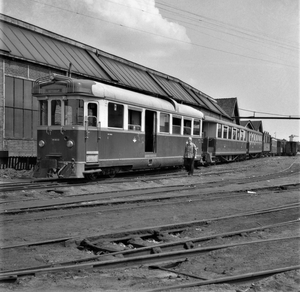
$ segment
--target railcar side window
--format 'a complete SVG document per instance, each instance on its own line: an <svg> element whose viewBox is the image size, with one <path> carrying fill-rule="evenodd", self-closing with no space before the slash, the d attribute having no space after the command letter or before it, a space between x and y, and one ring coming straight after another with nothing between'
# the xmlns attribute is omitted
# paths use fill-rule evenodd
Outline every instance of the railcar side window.
<svg viewBox="0 0 300 292"><path fill-rule="evenodd" d="M228 139L232 139L232 127L229 127L228 132Z"/></svg>
<svg viewBox="0 0 300 292"><path fill-rule="evenodd" d="M187 135L191 135L191 127L192 125L191 120L188 120L184 119L184 133L182 134Z"/></svg>
<svg viewBox="0 0 300 292"><path fill-rule="evenodd" d="M241 130L237 129L237 140L240 140L240 131Z"/></svg>
<svg viewBox="0 0 300 292"><path fill-rule="evenodd" d="M62 114L61 107L61 100L52 100L51 103L51 125L61 125L61 112Z"/></svg>
<svg viewBox="0 0 300 292"><path fill-rule="evenodd" d="M179 118L173 117L173 134L181 134L181 118Z"/></svg>
<svg viewBox="0 0 300 292"><path fill-rule="evenodd" d="M128 129L132 130L141 131L141 112L139 111L129 109L128 112Z"/></svg>
<svg viewBox="0 0 300 292"><path fill-rule="evenodd" d="M227 139L228 128L229 127L225 126L223 128L223 138L226 139Z"/></svg>
<svg viewBox="0 0 300 292"><path fill-rule="evenodd" d="M236 129L233 129L233 138L232 136L233 140L236 140Z"/></svg>
<svg viewBox="0 0 300 292"><path fill-rule="evenodd" d="M83 116L84 106L83 108L84 103L83 100L69 99L70 100L66 100L64 106L64 115L65 113L64 122L65 120L64 124L67 125L83 125Z"/></svg>
<svg viewBox="0 0 300 292"><path fill-rule="evenodd" d="M124 110L124 106L119 104L113 103L109 103L108 106L108 127L123 128L123 122Z"/></svg>
<svg viewBox="0 0 300 292"><path fill-rule="evenodd" d="M193 127L193 135L195 135L199 136L201 132L201 125L200 120L194 120Z"/></svg>
<svg viewBox="0 0 300 292"><path fill-rule="evenodd" d="M161 113L160 116L160 132L169 133L170 131L170 116L167 114Z"/></svg>
<svg viewBox="0 0 300 292"><path fill-rule="evenodd" d="M46 100L40 100L39 104L40 108L40 112L39 110L40 116L40 125L48 125L48 101Z"/></svg>
<svg viewBox="0 0 300 292"><path fill-rule="evenodd" d="M222 136L222 125L220 124L218 124L217 135L218 138L221 138Z"/></svg>

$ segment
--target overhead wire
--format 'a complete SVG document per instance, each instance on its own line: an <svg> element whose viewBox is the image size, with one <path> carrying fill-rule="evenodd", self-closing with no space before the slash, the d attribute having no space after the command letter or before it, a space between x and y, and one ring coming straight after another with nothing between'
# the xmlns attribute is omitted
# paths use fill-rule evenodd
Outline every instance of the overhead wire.
<svg viewBox="0 0 300 292"><path fill-rule="evenodd" d="M39 4L55 8L56 9L64 11L85 17L101 21L122 27L125 27L129 29L156 36L174 41L191 45L204 48L211 50L217 51L228 54L247 58L262 61L279 65L291 67L298 68L297 66L280 62L269 60L251 56L246 55L232 52L204 45L186 41L175 39L174 38L155 33L128 26L123 24L118 23L111 21L105 20L101 18L92 16L71 10L46 3L43 3L39 1L35 0L31 0L29 1L35 2ZM109 1L118 4L120 4L112 1ZM108 1L110 0L105 0Z"/></svg>
<svg viewBox="0 0 300 292"><path fill-rule="evenodd" d="M293 117L300 118L300 116L298 115L288 115L278 114L263 112L258 111L254 110L250 110L241 108L238 109L244 111L249 112L263 114L275 116L288 117Z"/></svg>
<svg viewBox="0 0 300 292"><path fill-rule="evenodd" d="M273 38L268 35L260 33L258 33L248 29L239 27L228 23L201 15L197 13L182 9L162 2L156 1L156 4L158 4L172 9L176 11L175 12L162 7L160 8L171 13L175 13L178 15L182 16L183 18L187 18L184 14L178 12L178 11L186 13L187 15L191 15L193 17L189 17L189 19L195 21L199 23L204 22L212 25L217 26L223 29L228 29L228 28L233 31L252 37L256 37L260 40L273 42L276 44L283 46L284 48L291 49L299 50L299 47L296 42L292 45L288 48L286 39L281 41L275 38Z"/></svg>

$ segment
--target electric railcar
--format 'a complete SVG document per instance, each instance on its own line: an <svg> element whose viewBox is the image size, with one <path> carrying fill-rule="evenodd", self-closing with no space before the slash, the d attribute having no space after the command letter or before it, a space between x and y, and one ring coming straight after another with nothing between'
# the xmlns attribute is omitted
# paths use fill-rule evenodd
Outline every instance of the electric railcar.
<svg viewBox="0 0 300 292"><path fill-rule="evenodd" d="M90 80L78 79L53 74L36 80L32 93L37 99L39 103L39 124L37 130L38 151L37 164L33 177L84 177L93 179L100 174L112 176L121 171L125 171L175 166L182 166L184 147L188 136L192 136L198 150L196 163L200 163L202 151L202 129L203 113L190 106L179 104L171 98L163 99L139 93Z"/></svg>

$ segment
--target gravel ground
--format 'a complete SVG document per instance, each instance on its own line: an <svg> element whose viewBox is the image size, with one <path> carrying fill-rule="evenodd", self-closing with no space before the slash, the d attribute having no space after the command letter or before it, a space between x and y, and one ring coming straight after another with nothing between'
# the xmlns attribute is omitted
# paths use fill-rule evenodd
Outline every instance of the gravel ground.
<svg viewBox="0 0 300 292"><path fill-rule="evenodd" d="M79 216L69 221L65 218L27 223L22 222L8 226L0 222L1 226L1 245L40 240L64 236L84 237L88 234L92 235L128 229L198 220L238 213L244 210L266 209L278 205L287 204L299 199L299 192L287 192L283 194L274 192L272 199L262 192L242 198L207 201L202 204L181 205L170 207L158 206L155 210L151 207L114 214L94 214ZM33 276L23 277L14 282L0 282L0 291L44 292L85 291L95 292L100 291L144 291L168 285L188 284L196 280L176 273L154 269L150 269L145 265L135 267L106 270L76 270L63 272L40 274ZM225 181L234 177L239 178L247 178L272 173L280 173L287 170L295 173L288 177L284 176L249 185L249 188L278 185L289 183L299 183L299 177L300 157L274 157L197 169L194 177L169 178L158 181L116 184L70 187L60 194L34 190L26 193L27 198L39 198L43 199L99 191L113 191L134 188L151 188L157 186L204 182L205 189L200 186L195 190L202 194L221 190L216 185L216 181ZM213 251L202 256L189 258L178 266L174 271L184 271L188 273L210 279L267 269L278 268L283 264L287 266L300 264L300 254L298 241L289 241L271 245L257 245L255 252L247 246ZM237 283L215 284L171 290L172 291L233 291L237 292L272 291L299 291L300 277L298 269L255 280L250 283ZM66 247L62 245L57 245L53 248L45 247L26 247L9 251L2 251L2 259L1 270L7 269L8 262L16 268L23 268L29 262L42 264L82 257L82 251ZM26 181L31 180L31 171L0 170L0 183ZM215 233L232 228L242 223L237 220L230 221L226 226L212 224L201 231L203 235ZM272 231L278 236L299 235L299 229L292 228L279 228ZM7 194L0 194L0 199L20 199L26 195L23 191ZM248 239L254 240L270 238L270 231L266 230L262 232L252 234ZM246 186L233 184L225 187L227 191L235 191ZM231 237L232 242L242 239L239 237ZM220 244L224 242L220 239L213 244ZM269 217L270 223L276 219Z"/></svg>

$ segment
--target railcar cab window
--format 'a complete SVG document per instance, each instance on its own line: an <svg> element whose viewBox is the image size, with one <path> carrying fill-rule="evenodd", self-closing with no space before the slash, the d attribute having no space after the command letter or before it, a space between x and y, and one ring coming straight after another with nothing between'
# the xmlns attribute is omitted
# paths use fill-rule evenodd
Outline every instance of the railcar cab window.
<svg viewBox="0 0 300 292"><path fill-rule="evenodd" d="M84 104L83 100L71 99L67 100L66 100L64 104L64 125L83 125L84 105Z"/></svg>
<svg viewBox="0 0 300 292"><path fill-rule="evenodd" d="M187 135L191 135L191 130L192 124L191 120L184 119L184 133L182 134Z"/></svg>
<svg viewBox="0 0 300 292"><path fill-rule="evenodd" d="M61 115L62 111L61 104L61 100L51 100L51 125L61 125Z"/></svg>
<svg viewBox="0 0 300 292"><path fill-rule="evenodd" d="M39 115L40 125L48 125L48 101L46 100L40 100L39 103Z"/></svg>
<svg viewBox="0 0 300 292"><path fill-rule="evenodd" d="M160 114L160 132L167 133L171 132L170 131L170 118L169 114L161 113Z"/></svg>
<svg viewBox="0 0 300 292"><path fill-rule="evenodd" d="M201 125L200 120L194 120L193 127L193 135L200 136L201 130Z"/></svg>
<svg viewBox="0 0 300 292"><path fill-rule="evenodd" d="M129 109L128 112L128 129L130 130L141 131L141 111L140 111Z"/></svg>
<svg viewBox="0 0 300 292"><path fill-rule="evenodd" d="M108 127L123 128L124 106L119 104L113 103L109 103L108 106Z"/></svg>
<svg viewBox="0 0 300 292"><path fill-rule="evenodd" d="M181 118L173 117L173 134L181 134Z"/></svg>
<svg viewBox="0 0 300 292"><path fill-rule="evenodd" d="M97 104L93 103L89 103L88 106L88 126L96 127L97 125L97 111L98 113L97 107L98 109Z"/></svg>

